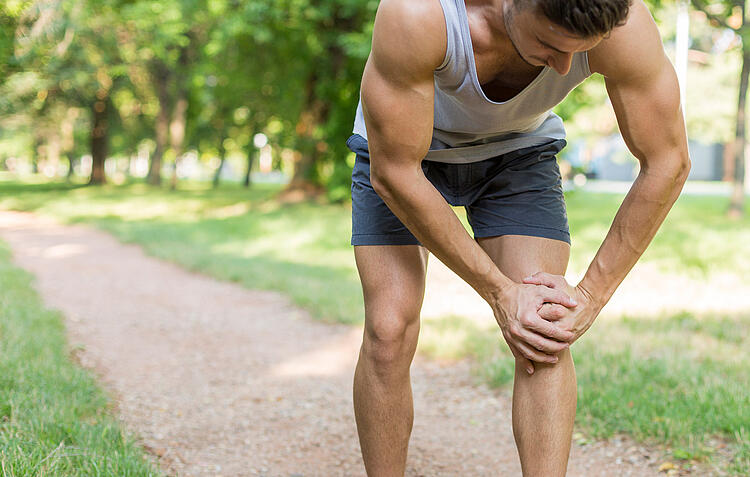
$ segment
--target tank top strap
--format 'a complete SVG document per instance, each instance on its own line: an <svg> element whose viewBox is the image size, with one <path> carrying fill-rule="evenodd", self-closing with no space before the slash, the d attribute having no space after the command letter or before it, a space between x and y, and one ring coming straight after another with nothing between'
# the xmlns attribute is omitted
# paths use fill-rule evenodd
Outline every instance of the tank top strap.
<svg viewBox="0 0 750 477"><path fill-rule="evenodd" d="M445 58L443 62L435 71L444 71L448 69L456 69L460 65L463 54L463 38L456 1L463 1L461 0L440 0L445 20L447 41Z"/></svg>

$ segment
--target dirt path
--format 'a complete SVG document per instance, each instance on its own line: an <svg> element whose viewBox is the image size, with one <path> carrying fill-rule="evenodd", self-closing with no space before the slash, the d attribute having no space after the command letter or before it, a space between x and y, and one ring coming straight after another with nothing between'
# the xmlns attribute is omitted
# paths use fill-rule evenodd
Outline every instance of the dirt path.
<svg viewBox="0 0 750 477"><path fill-rule="evenodd" d="M122 421L158 459L161 467L172 476L363 476L351 399L352 376L361 337L361 328L320 324L277 293L253 291L188 271L145 255L138 246L120 244L109 235L85 226L65 226L27 214L0 211L0 237L10 244L16 264L37 276L36 286L47 304L65 314L71 346L81 348L75 353L82 364L96 372L114 397ZM417 356L412 371L416 414L408 464L408 476L515 476L521 474L511 432L509 395L472 383L468 364L440 365ZM569 476L658 476L659 455L624 440L573 446Z"/></svg>

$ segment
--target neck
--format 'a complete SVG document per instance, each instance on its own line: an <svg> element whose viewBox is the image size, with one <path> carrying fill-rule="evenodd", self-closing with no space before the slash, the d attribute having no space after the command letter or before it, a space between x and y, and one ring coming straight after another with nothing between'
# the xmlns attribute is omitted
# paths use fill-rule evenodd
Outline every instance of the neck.
<svg viewBox="0 0 750 477"><path fill-rule="evenodd" d="M506 27L506 15L511 14L509 10L512 6L512 0L465 0L468 12L469 6L472 11L471 16L480 20L486 27L485 31L489 32L492 38L492 43L499 44L504 44L510 41Z"/></svg>

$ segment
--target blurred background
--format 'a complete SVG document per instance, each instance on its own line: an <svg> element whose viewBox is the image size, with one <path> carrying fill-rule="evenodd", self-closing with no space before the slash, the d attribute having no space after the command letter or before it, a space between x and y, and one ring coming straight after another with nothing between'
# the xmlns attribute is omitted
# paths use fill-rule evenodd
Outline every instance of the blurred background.
<svg viewBox="0 0 750 477"><path fill-rule="evenodd" d="M344 144L352 128L362 70L369 51L373 18L378 2L372 0L278 1L184 0L158 1L136 0L3 0L0 7L0 169L23 177L34 173L46 178L95 183L137 180L176 187L181 180L282 183L306 195L322 194L332 201L347 200L352 156ZM744 139L744 127L738 129L747 83L742 36L747 33L742 2L730 1L708 4L696 0L693 5L679 2L650 2L650 7L662 33L666 51L675 65L682 85L693 167L689 180L705 182L709 190L729 192L732 183L744 183L744 145L734 139ZM561 158L565 178L582 187L588 180L631 181L637 173L637 164L623 144L601 78L597 74L572 93L556 110L566 121L570 141Z"/></svg>
<svg viewBox="0 0 750 477"><path fill-rule="evenodd" d="M364 313L360 286L350 244L350 175L355 156L344 145L351 132L363 67L368 55L377 0L0 0L0 208L27 211L64 221L89 223L164 260L251 288L281 291L322 321L362 325ZM576 444L624 434L669 456L659 470L668 475L750 475L750 284L750 220L746 212L746 97L750 67L750 12L743 0L647 1L680 80L693 166L684 191L651 245L594 325L575 345L579 391ZM573 243L567 279L573 283L585 273L639 167L622 142L602 78L594 74L555 109L565 119L569 143L560 156ZM513 360L484 301L436 260L430 262L419 352L443 361L470 359L480 380L507 393L513 376ZM29 285L6 270L11 251L0 241L0 319L12 316L7 307L16 306L19 331L6 336L27 336L31 348L38 333L28 331L30 299L20 293L14 301L9 284L26 289ZM23 372L30 358L8 363L0 376ZM16 461L26 466L26 454L18 453ZM71 427L87 425L73 416ZM455 210L466 225L465 212Z"/></svg>

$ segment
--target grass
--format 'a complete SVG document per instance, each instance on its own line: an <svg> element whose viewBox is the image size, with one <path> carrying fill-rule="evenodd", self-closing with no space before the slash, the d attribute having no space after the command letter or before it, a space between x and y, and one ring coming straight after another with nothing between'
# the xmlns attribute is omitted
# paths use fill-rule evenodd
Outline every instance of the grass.
<svg viewBox="0 0 750 477"><path fill-rule="evenodd" d="M697 316L685 312L666 317L609 319L599 322L572 347L578 378L578 428L593 438L608 438L623 432L650 445L668 445L671 455L688 467L694 462L713 462L734 475L747 475L750 471L750 377L746 367L750 359L750 315L729 317ZM513 360L496 326L482 327L458 316L450 316L425 324L422 332L420 350L436 358L455 358L470 357L478 361L474 371L479 378L496 388L511 385L513 377Z"/></svg>
<svg viewBox="0 0 750 477"><path fill-rule="evenodd" d="M72 364L67 354L64 328L59 314L43 308L31 284L31 276L11 266L7 247L0 242L0 475L7 476L113 476L161 476L132 439L124 434L109 410L109 401L90 374Z"/></svg>
<svg viewBox="0 0 750 477"><path fill-rule="evenodd" d="M740 476L750 471L745 451L750 444L747 433L750 428L750 380L746 365L750 358L750 314L739 316L695 316L686 311L665 317L626 317L601 323L584 336L574 353L579 359L578 373L580 382L579 399L581 408L586 410L581 422L596 436L608 437L614 432L625 432L641 440L669 444L676 458L702 460L720 452L727 441L732 441L736 451L730 465Z"/></svg>
<svg viewBox="0 0 750 477"><path fill-rule="evenodd" d="M280 290L291 296L298 305L308 308L317 316L330 321L356 323L361 321L361 291L349 244L350 213L340 206L326 206L309 203L283 206L272 200L278 186L258 185L249 192L238 186L227 186L215 192L201 185L188 185L181 191L159 190L140 184L123 187L94 188L66 185L55 188L48 184L24 185L0 181L0 208L34 211L51 215L70 223L87 222L110 232L125 242L140 244L152 255L179 263L189 269L203 272L253 288Z"/></svg>
<svg viewBox="0 0 750 477"><path fill-rule="evenodd" d="M281 205L273 199L278 188L259 184L249 191L234 185L211 190L200 184L186 184L176 193L139 184L94 188L43 183L33 184L4 181L0 175L0 208L36 211L70 222L86 222L103 228L124 241L140 244L151 254L215 276L251 287L280 290L323 320L350 323L362 322L361 292L349 242L350 210L347 205L311 204ZM706 461L733 475L750 474L750 379L744 363L750 362L750 314L735 316L693 315L688 311L665 317L628 316L600 321L573 347L579 382L578 428L591 437L601 438L624 432L648 444L668 446L673 456L687 466L693 461ZM642 260L656 265L667 274L686 274L704 279L709 287L714 273L732 273L740 279L750 275L750 218L735 222L725 219L726 198L685 196L680 199ZM513 361L495 325L484 328L458 315L425 322L420 339L420 351L444 359L473 358L480 378L496 386L506 386L512 381ZM573 242L570 271L581 273L594 255L623 197L621 195L576 192L566 195Z"/></svg>
<svg viewBox="0 0 750 477"><path fill-rule="evenodd" d="M736 221L727 219L728 198L707 196L681 196L670 212L652 243L639 261L657 265L659 269L669 273L684 274L707 279L716 272L730 272L742 277L750 274L750 209L743 219ZM582 192L566 193L572 241L570 268L575 271L584 271L604 237L624 196L617 194L597 194Z"/></svg>

